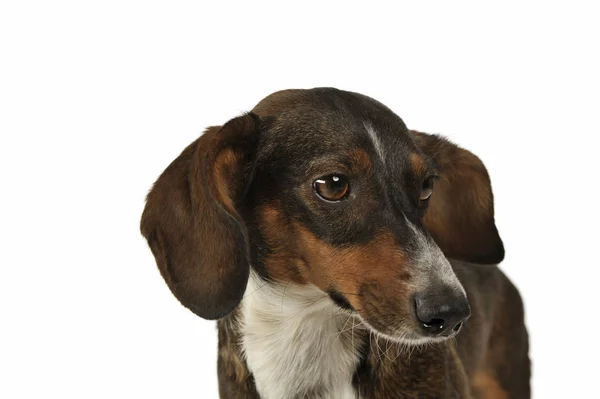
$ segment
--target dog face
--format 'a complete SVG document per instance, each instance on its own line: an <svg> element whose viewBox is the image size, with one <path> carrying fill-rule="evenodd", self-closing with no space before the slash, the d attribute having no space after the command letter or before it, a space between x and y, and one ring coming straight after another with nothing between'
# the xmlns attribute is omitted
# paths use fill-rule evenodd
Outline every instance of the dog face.
<svg viewBox="0 0 600 399"><path fill-rule="evenodd" d="M279 91L260 102L250 114L235 119L220 128L211 128L168 167L150 192L142 220L142 232L147 238L165 280L181 302L203 318L221 318L241 301L251 266L266 281L313 285L329 295L338 306L358 314L368 326L392 339L415 343L454 335L470 312L465 293L445 256L483 263L499 263L504 250L493 221L493 205L489 177L476 156L438 137L409 131L401 119L383 105L363 95L331 89Z"/></svg>

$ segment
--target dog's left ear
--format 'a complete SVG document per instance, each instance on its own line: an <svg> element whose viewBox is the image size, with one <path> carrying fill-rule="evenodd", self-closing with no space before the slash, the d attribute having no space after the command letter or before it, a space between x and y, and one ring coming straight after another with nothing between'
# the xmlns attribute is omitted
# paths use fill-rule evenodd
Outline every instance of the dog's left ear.
<svg viewBox="0 0 600 399"><path fill-rule="evenodd" d="M504 247L495 224L493 198L490 179L485 167L479 158L470 152L457 146L440 136L410 131L420 149L436 163L440 177L436 182L424 220L426 228L447 257L470 262L486 264L497 264L504 259Z"/></svg>

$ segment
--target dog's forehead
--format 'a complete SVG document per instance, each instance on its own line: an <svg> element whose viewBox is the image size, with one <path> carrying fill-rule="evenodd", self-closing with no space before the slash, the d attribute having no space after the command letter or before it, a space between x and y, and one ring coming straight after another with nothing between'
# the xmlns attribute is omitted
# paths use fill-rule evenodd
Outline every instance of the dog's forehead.
<svg viewBox="0 0 600 399"><path fill-rule="evenodd" d="M258 115L272 121L269 142L303 150L305 156L334 152L342 152L358 148L368 149L375 156L380 158L406 156L418 150L402 119L384 105L369 97L356 93L329 88L317 88L306 90L286 90L273 93L261 101L252 111Z"/></svg>

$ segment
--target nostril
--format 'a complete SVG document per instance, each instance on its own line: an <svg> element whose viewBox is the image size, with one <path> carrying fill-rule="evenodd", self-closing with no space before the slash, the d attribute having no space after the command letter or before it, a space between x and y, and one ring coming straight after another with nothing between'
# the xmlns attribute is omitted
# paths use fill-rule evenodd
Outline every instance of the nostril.
<svg viewBox="0 0 600 399"><path fill-rule="evenodd" d="M461 322L460 322L453 328L453 332L458 332L461 328L463 323Z"/></svg>
<svg viewBox="0 0 600 399"><path fill-rule="evenodd" d="M434 328L442 329L444 328L445 320L438 318L433 318L427 321L421 321L424 327L427 328L436 329Z"/></svg>

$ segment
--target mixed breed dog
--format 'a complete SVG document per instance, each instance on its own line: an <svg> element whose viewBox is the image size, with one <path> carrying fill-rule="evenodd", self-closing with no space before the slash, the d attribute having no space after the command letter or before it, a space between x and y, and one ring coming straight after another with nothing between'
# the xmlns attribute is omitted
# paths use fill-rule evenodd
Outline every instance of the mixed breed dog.
<svg viewBox="0 0 600 399"><path fill-rule="evenodd" d="M168 166L149 192L140 227L155 257L160 272L178 301L203 319L218 320L218 374L220 398L288 399L293 398L530 398L530 364L522 301L516 288L496 266L504 258L504 248L494 222L493 197L488 173L478 157L441 137L407 129L402 119L381 103L360 94L328 88L278 91L262 100L251 112L209 129Z"/></svg>

